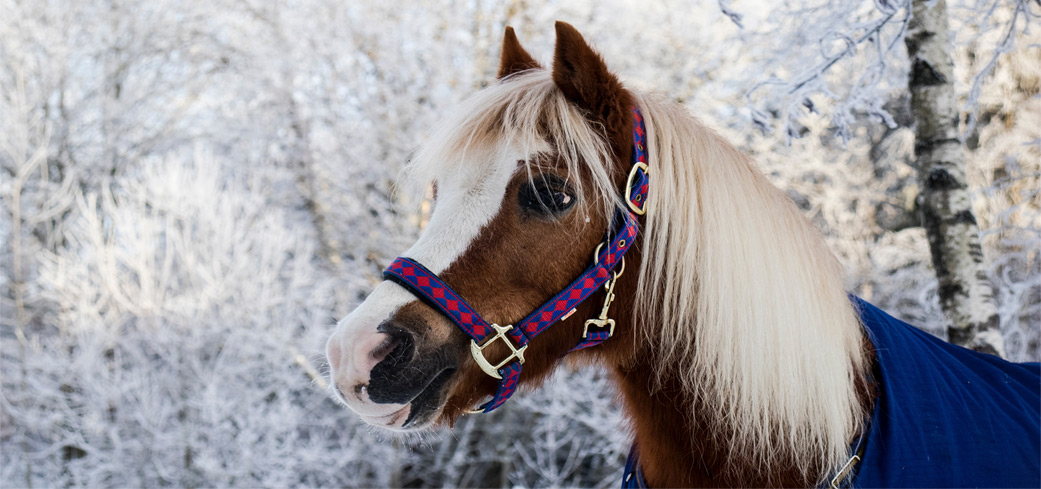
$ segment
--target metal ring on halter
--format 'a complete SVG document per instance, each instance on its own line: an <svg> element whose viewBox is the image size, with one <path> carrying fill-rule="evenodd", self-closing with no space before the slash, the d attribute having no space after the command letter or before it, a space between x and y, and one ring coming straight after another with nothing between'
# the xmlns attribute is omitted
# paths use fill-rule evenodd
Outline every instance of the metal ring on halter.
<svg viewBox="0 0 1041 489"><path fill-rule="evenodd" d="M619 269L613 272L614 278L615 279L619 278L624 273L625 267L625 260L623 256L619 265ZM605 243L601 241L598 245L594 252L594 264L599 264L599 253ZM624 247L625 243L625 239L619 241L619 246Z"/></svg>
<svg viewBox="0 0 1041 489"><path fill-rule="evenodd" d="M638 207L632 203L631 197L634 178L639 170L642 170L645 175L649 175L648 165L642 162L636 162L633 166L627 179L625 187L625 202L632 212L638 215L644 215L646 211L646 201L642 202L642 207ZM641 198L641 194L636 197Z"/></svg>

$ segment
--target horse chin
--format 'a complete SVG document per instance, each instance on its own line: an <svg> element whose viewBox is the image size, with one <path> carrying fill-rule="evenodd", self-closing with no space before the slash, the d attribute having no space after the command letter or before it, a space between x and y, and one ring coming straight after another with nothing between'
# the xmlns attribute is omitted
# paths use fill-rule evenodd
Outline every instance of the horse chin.
<svg viewBox="0 0 1041 489"><path fill-rule="evenodd" d="M432 411L423 405L416 405L412 403L408 403L388 414L382 415L358 415L364 422L372 426L396 432L413 432L426 430L434 427L440 419L444 406L435 407Z"/></svg>
<svg viewBox="0 0 1041 489"><path fill-rule="evenodd" d="M410 402L396 411L383 416L359 416L368 424L380 428L395 432L404 433L422 431L432 428L440 415L440 409L430 414L420 414L421 410L416 410Z"/></svg>
<svg viewBox="0 0 1041 489"><path fill-rule="evenodd" d="M411 404L405 404L404 406L389 414L378 416L372 416L360 415L363 421L373 426L388 429L395 431L403 431L405 423L409 416L411 411Z"/></svg>

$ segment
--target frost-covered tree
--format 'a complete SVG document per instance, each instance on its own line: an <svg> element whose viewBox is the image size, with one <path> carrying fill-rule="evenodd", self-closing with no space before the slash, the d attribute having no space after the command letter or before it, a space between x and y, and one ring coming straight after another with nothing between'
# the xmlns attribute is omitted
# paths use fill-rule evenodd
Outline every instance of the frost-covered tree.
<svg viewBox="0 0 1041 489"><path fill-rule="evenodd" d="M948 329L948 338L954 343L999 356L1005 355L991 284L985 274L979 232L967 185L965 147L958 137L958 109L955 98L954 73L948 24L947 4L944 0L926 1L912 0L912 15L905 41L911 61L909 86L915 123L915 157L920 193L918 199L923 224L928 235L933 264L939 281L938 295L942 307L953 323Z"/></svg>
<svg viewBox="0 0 1041 489"><path fill-rule="evenodd" d="M1014 50L1020 37L1029 34L1027 27L1038 15L1036 2L954 2L949 13L946 2L877 0L873 2L797 2L779 10L785 13L777 23L794 20L790 29L796 37L814 41L820 51L800 55L800 45L776 47L765 59L771 71L800 66L794 74L774 74L755 84L747 93L753 122L767 130L782 129L788 142L813 131L805 119L815 112L828 115L831 125L826 129L848 144L859 119L885 124L885 137L898 133L902 126L914 126L917 179L905 181L910 195L919 195L898 205L886 205L884 220L903 228L914 223L914 214L920 214L930 245L932 261L939 284L935 292L948 319L947 336L952 342L999 355L1004 353L997 312L975 218L973 193L966 179L966 137L976 125L980 87L987 83L997 61ZM951 35L947 23L961 24L960 38L968 38L973 57L984 60L972 74L954 72L952 57L960 37ZM1026 39L1021 40L1027 50L1033 49ZM900 50L906 45L909 58Z"/></svg>

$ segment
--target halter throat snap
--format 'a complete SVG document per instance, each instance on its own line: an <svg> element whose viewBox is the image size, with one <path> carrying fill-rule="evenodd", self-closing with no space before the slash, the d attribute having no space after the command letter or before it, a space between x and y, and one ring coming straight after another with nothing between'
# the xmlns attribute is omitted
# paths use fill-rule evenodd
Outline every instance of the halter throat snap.
<svg viewBox="0 0 1041 489"><path fill-rule="evenodd" d="M599 317L586 321L582 337L569 352L597 345L610 338L614 330L614 320L607 317L614 296L614 286L624 267L624 255L632 245L638 233L638 217L645 213L648 188L648 175L645 126L639 110L634 107L632 111L634 121L633 134L634 139L632 165L624 191L627 209L617 211L612 223L611 231L594 253L594 263L569 285L516 324L503 326L485 321L465 300L435 274L415 260L405 257L396 258L383 273L384 278L399 284L418 298L439 311L471 338L471 353L476 363L485 373L500 381L493 398L475 411L487 413L502 405L516 390L523 363L525 350L532 339L558 321L570 316L578 305L592 295L601 287L605 287L605 302ZM492 344L502 341L510 352L505 358L493 363L483 353Z"/></svg>

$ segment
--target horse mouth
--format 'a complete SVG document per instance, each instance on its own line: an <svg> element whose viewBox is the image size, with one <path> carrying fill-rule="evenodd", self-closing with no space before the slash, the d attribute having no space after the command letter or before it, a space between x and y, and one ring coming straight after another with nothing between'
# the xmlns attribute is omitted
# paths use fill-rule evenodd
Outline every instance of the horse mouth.
<svg viewBox="0 0 1041 489"><path fill-rule="evenodd" d="M397 425L401 418L409 413L410 405L406 404L401 408L394 412L386 415L376 416L360 416L367 423L374 426L391 427Z"/></svg>
<svg viewBox="0 0 1041 489"><path fill-rule="evenodd" d="M420 429L426 427L435 417L442 405L444 388L455 372L455 368L447 368L432 378L425 388L407 404L406 408L410 407L409 414L401 427L407 429Z"/></svg>
<svg viewBox="0 0 1041 489"><path fill-rule="evenodd" d="M437 416L443 403L443 392L447 383L455 372L455 368L446 368L429 380L421 391L395 411L388 414L374 415L360 415L367 424L393 430L409 431L420 430L429 426Z"/></svg>

